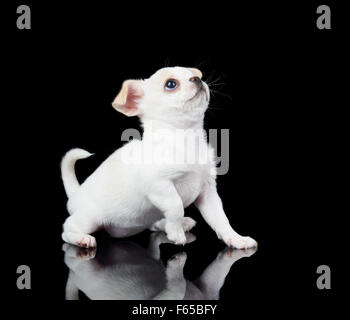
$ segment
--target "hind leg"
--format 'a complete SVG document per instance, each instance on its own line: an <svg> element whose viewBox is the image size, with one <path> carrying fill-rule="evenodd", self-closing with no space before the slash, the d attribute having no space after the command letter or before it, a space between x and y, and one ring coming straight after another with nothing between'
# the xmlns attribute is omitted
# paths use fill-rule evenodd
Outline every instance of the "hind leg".
<svg viewBox="0 0 350 320"><path fill-rule="evenodd" d="M74 214L67 218L63 226L62 238L65 242L82 247L91 248L96 246L96 240L93 236L89 235L98 229L98 224L91 217L84 212L84 214L79 214L79 212L74 213Z"/></svg>

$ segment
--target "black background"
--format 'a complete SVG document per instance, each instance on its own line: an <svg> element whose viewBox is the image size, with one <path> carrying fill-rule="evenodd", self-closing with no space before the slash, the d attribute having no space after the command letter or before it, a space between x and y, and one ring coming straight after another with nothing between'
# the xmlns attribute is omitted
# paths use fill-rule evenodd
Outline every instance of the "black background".
<svg viewBox="0 0 350 320"><path fill-rule="evenodd" d="M299 312L302 306L313 312L331 309L331 303L337 300L342 281L340 266L345 243L341 229L345 213L345 134L346 90L349 86L346 75L346 11L342 3L326 1L332 8L332 30L318 30L315 26L317 1L283 2L265 3L248 1L234 2L230 6L225 2L170 2L156 3L82 2L25 2L2 8L3 30L7 31L2 50L4 57L3 114L2 118L4 207L3 239L5 268L4 278L9 287L9 297L32 303L30 308L43 303L64 308L70 304L63 302L67 270L63 263L61 227L68 214L65 208L66 198L60 178L59 162L64 153L73 147L81 147L97 155L76 164L77 176L81 182L111 153L121 145L120 136L125 128L139 128L138 119L125 117L110 106L124 79L146 78L165 65L199 67L206 78L218 79L217 93L212 97L212 106L206 117L205 128L230 128L230 169L228 174L218 177L218 189L232 225L240 234L253 236L259 243L259 250L251 257L240 261L233 267L221 292L221 312L233 308L248 315L256 310L278 316L276 306L284 306L284 312ZM185 212L199 222L194 232L199 239L184 248L188 255L185 271L186 278L193 279L203 270L224 246L202 220L198 212L192 207ZM30 4L32 12L32 30L16 30L16 7L20 4ZM29 265L32 270L32 290L16 290L16 267L21 264ZM330 265L332 272L332 290L318 290L316 286L316 267L322 264ZM164 259L183 249L170 245L163 245ZM147 232L133 239L144 245L148 238ZM129 314L127 305L116 304L119 313Z"/></svg>

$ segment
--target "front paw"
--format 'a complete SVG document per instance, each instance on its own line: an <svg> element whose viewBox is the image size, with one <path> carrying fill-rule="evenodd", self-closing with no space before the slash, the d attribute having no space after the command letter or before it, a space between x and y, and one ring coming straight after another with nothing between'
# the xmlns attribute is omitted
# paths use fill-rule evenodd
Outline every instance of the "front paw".
<svg viewBox="0 0 350 320"><path fill-rule="evenodd" d="M96 241L95 237L94 237L90 235L83 235L76 244L77 246L87 248L95 248L96 246Z"/></svg>
<svg viewBox="0 0 350 320"><path fill-rule="evenodd" d="M167 243L171 243L174 241L170 241L165 232L152 232L150 236L150 241L154 243L157 243L158 245ZM196 240L196 236L193 234L189 232L186 232L185 234L186 240L186 244L188 244L193 242Z"/></svg>
<svg viewBox="0 0 350 320"><path fill-rule="evenodd" d="M187 240L186 239L185 233L180 223L168 222L167 222L165 227L166 235L167 233L167 238L175 244L178 245L185 245Z"/></svg>
<svg viewBox="0 0 350 320"><path fill-rule="evenodd" d="M171 232L167 233L167 236L170 241L177 245L185 245L186 243L186 238L185 234L182 229L181 231L177 232Z"/></svg>
<svg viewBox="0 0 350 320"><path fill-rule="evenodd" d="M244 249L253 248L257 248L258 244L257 243L254 239L250 237L246 237L238 235L229 235L231 234L227 235L219 236L219 238L223 240L227 246L232 247L230 248Z"/></svg>

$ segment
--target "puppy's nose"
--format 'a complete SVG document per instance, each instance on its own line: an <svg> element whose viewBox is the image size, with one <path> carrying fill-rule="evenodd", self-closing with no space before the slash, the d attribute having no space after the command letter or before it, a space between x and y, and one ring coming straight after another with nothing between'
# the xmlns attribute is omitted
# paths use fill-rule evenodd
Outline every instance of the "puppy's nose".
<svg viewBox="0 0 350 320"><path fill-rule="evenodd" d="M197 76L193 76L195 77L191 77L189 80L194 83L195 83L198 88L201 89L203 86L201 79Z"/></svg>
<svg viewBox="0 0 350 320"><path fill-rule="evenodd" d="M189 80L192 82L197 83L195 84L199 83L197 84L201 83L201 79L197 76L193 76L195 77L191 77Z"/></svg>

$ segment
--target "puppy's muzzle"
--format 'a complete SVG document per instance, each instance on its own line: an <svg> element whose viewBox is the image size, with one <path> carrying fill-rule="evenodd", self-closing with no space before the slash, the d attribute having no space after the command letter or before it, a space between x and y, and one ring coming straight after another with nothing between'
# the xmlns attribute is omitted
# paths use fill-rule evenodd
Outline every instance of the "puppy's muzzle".
<svg viewBox="0 0 350 320"><path fill-rule="evenodd" d="M189 79L189 81L193 82L196 86L197 87L197 91L195 95L189 100L191 100L195 98L203 91L205 94L207 100L208 100L208 96L205 88L202 81L199 77L195 76Z"/></svg>
<svg viewBox="0 0 350 320"><path fill-rule="evenodd" d="M203 88L203 84L200 78L196 76L194 77L192 77L188 80L190 81L194 83L196 84L194 85L196 85L198 89L202 89Z"/></svg>

